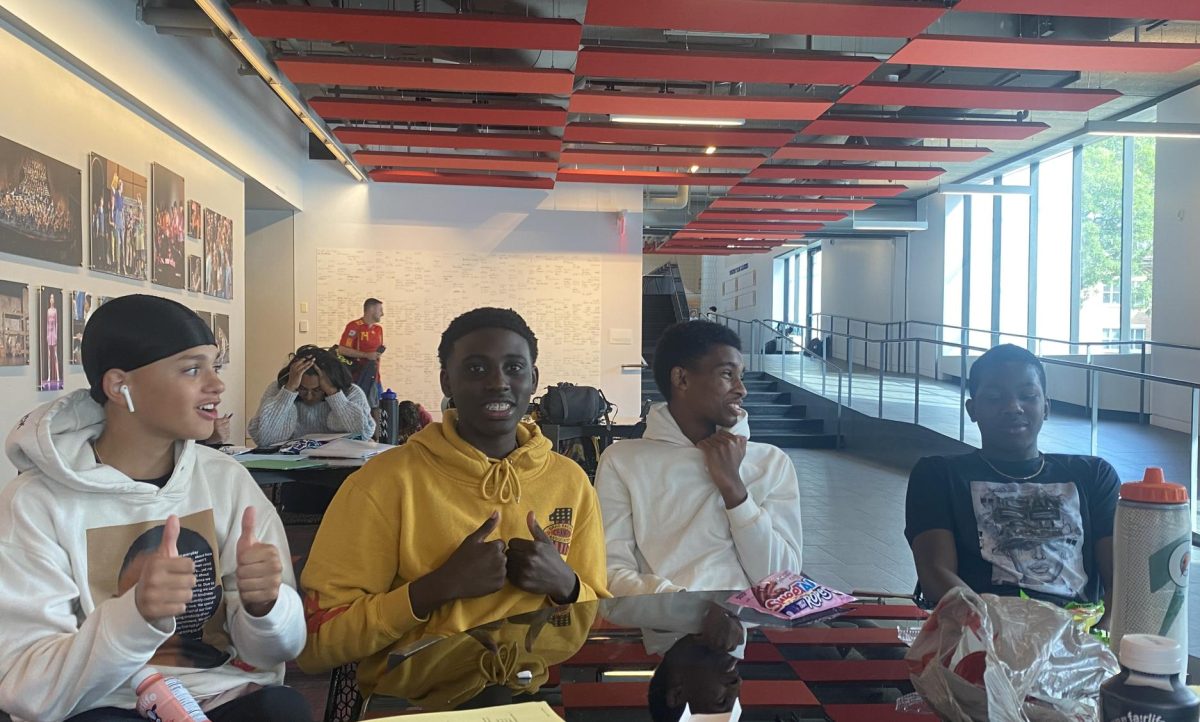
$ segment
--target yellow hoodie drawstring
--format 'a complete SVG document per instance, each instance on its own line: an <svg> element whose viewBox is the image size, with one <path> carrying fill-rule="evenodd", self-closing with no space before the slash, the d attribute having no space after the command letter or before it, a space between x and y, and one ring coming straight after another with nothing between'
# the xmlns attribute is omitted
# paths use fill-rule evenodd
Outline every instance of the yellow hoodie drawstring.
<svg viewBox="0 0 1200 722"><path fill-rule="evenodd" d="M498 500L502 505L514 501L519 502L521 497L521 490L520 481L517 473L509 459L505 458L493 463L482 479L480 486L480 492L484 499L491 500Z"/></svg>
<svg viewBox="0 0 1200 722"><path fill-rule="evenodd" d="M494 685L507 685L512 677L518 672L519 652L516 643L508 643L498 646L495 652L487 652L479 658L479 668L488 683Z"/></svg>

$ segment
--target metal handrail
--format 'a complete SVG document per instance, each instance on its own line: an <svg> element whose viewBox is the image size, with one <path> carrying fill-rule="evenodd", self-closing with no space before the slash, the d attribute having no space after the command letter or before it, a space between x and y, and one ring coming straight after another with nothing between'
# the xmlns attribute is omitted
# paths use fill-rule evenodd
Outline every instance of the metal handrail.
<svg viewBox="0 0 1200 722"><path fill-rule="evenodd" d="M1132 340L1088 340L1072 341L1068 339L1016 333L998 330L961 326L950 324L912 319L892 321L880 321L820 312L811 315L815 318L828 318L832 321L836 320L888 327L897 325L906 329L904 335L908 336L907 324L914 324L966 332L1026 339L1075 347L1100 346L1135 345L1193 351L1200 351L1200 346L1158 341L1148 339ZM772 319L771 322L800 325L793 322L783 322Z"/></svg>
<svg viewBox="0 0 1200 722"><path fill-rule="evenodd" d="M1039 357L1042 363L1084 370L1088 377L1087 405L1090 410L1090 449L1093 456L1098 452L1099 402L1099 374L1109 374L1138 380L1141 385L1147 382L1161 383L1190 389L1190 412L1189 448L1190 460L1189 488L1192 499L1196 498L1198 476L1200 476L1200 383L1138 371L1113 368L1090 363L1043 357ZM959 419L959 441L965 440L965 407L968 351L987 352L987 348L923 337L911 337L876 339L783 321L786 326L811 332L815 331L844 338L847 342L847 405L853 405L853 341L861 341L864 345L864 361L868 361L865 351L869 344L879 344L879 382L878 417L883 419L883 385L885 377L886 346L898 344L915 344L914 377L913 423L919 424L921 367L920 362L921 343L958 349L960 358L959 386L960 390ZM766 322L759 321L766 327Z"/></svg>

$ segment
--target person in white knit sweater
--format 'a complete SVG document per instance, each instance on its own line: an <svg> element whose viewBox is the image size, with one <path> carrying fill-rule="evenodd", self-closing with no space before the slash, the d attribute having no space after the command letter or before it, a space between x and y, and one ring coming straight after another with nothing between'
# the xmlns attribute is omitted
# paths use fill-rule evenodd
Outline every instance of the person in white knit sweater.
<svg viewBox="0 0 1200 722"><path fill-rule="evenodd" d="M668 402L651 406L643 438L615 443L602 454L595 480L605 526L609 588L615 597L685 590L700 591L743 589L780 570L802 571L802 535L798 485L794 464L778 447L748 441L750 427L741 403L747 393L741 379L744 370L738 334L718 323L696 320L677 324L663 332L653 360L655 382Z"/></svg>
<svg viewBox="0 0 1200 722"><path fill-rule="evenodd" d="M310 434L343 433L371 438L376 428L366 396L353 382L347 366L331 351L314 346L301 346L267 387L261 399L258 411L249 424L248 433L259 447L272 446Z"/></svg>

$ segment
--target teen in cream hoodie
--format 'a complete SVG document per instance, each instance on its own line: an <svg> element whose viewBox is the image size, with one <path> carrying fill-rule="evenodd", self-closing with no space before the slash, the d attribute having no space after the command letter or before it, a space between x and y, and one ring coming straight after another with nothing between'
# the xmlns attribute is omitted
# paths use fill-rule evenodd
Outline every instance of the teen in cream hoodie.
<svg viewBox="0 0 1200 722"><path fill-rule="evenodd" d="M609 590L615 597L687 590L745 589L772 573L784 570L802 570L802 530L797 477L791 459L775 446L748 441L739 473L748 493L743 503L728 509L707 468L703 452L684 435L665 402L651 406L643 438L617 442L603 453L595 479L605 526ZM749 438L749 424L743 410L730 433Z"/></svg>
<svg viewBox="0 0 1200 722"><path fill-rule="evenodd" d="M20 474L0 492L0 708L23 720L60 720L98 706L131 709L136 701L128 682L147 664L179 679L198 701L225 697L250 684L266 687L283 683L284 662L298 655L306 641L302 605L296 592L283 528L273 508L242 466L228 456L190 441L176 442L176 465L163 487L136 480L96 460L91 444L104 429L105 411L82 389L44 405L21 420L7 439L6 452ZM136 607L134 587L141 555L155 551L167 517L177 514L181 523L177 552L195 560L196 586L186 612L164 629L144 619ZM243 512L250 505L256 510L258 540L278 546L283 562L283 581L276 604L264 617L253 617L241 606L236 584L236 562Z"/></svg>

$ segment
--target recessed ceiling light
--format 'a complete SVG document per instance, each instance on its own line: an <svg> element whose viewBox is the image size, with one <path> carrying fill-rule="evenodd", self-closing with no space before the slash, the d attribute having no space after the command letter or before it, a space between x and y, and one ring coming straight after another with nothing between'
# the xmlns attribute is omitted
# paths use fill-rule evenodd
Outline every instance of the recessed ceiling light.
<svg viewBox="0 0 1200 722"><path fill-rule="evenodd" d="M1190 123L1173 123L1118 121L1113 122L1099 121L1091 121L1085 124L1085 133L1091 135L1114 136L1129 136L1179 138L1200 138L1200 124Z"/></svg>
<svg viewBox="0 0 1200 722"><path fill-rule="evenodd" d="M690 167L690 171L691 173L695 173L699 171L700 167L698 164L695 164Z"/></svg>
<svg viewBox="0 0 1200 722"><path fill-rule="evenodd" d="M735 127L745 125L745 119L710 119L687 117L617 115L613 115L609 118L614 122L621 123L644 124L681 125L721 127Z"/></svg>
<svg viewBox="0 0 1200 722"><path fill-rule="evenodd" d="M710 155L714 154L716 152L717 148L714 146L708 146L705 150L705 154Z"/></svg>

